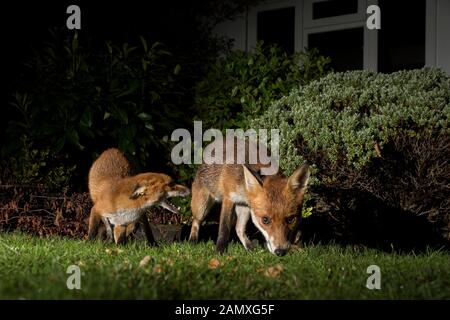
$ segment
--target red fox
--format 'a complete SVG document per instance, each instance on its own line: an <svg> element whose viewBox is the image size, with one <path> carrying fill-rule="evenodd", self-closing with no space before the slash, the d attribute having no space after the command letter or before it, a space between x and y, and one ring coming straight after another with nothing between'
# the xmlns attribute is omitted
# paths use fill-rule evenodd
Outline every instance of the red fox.
<svg viewBox="0 0 450 320"><path fill-rule="evenodd" d="M219 230L216 249L220 254L225 251L229 238L231 227L235 225L236 232L240 240L247 250L253 249L252 243L248 238L245 232L247 223L251 216L252 221L265 237L269 251L278 256L283 256L288 252L290 245L298 230L303 200L310 174L309 168L307 164L302 165L288 178L278 173L263 178L256 173L264 165L258 164L254 165L240 164L202 164L198 170L192 186L192 198L191 205L193 216L193 221L189 241L197 242L200 225L207 215L214 202L221 202L221 208Z"/></svg>
<svg viewBox="0 0 450 320"><path fill-rule="evenodd" d="M187 187L177 184L167 175L160 173L143 173L132 176L130 163L118 149L108 149L102 153L98 159L94 162L89 172L89 190L93 205L89 219L88 239L92 239L97 236L100 220L104 222L109 237L114 238L115 243L121 243L125 241L126 237L139 221L143 222L144 231L150 242L153 238L144 212L153 205L159 205L172 212L178 213L178 209L168 202L168 198L179 196L183 197L189 195L190 191Z"/></svg>

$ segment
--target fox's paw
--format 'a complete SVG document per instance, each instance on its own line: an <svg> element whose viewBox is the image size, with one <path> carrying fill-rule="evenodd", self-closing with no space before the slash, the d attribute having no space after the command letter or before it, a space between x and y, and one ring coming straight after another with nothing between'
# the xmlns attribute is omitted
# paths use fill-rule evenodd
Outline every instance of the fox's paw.
<svg viewBox="0 0 450 320"><path fill-rule="evenodd" d="M216 246L216 250L219 254L223 254L225 252L226 248L226 244L220 244Z"/></svg>
<svg viewBox="0 0 450 320"><path fill-rule="evenodd" d="M97 234L93 232L89 232L86 238L86 240L92 241L96 240L97 236Z"/></svg>
<svg viewBox="0 0 450 320"><path fill-rule="evenodd" d="M257 240L253 240L253 241L248 240L244 245L244 246L248 251L252 251L256 249L257 249L257 248L259 244Z"/></svg>
<svg viewBox="0 0 450 320"><path fill-rule="evenodd" d="M192 243L196 243L198 242L198 238L197 236L193 236L191 235L188 240L188 241Z"/></svg>
<svg viewBox="0 0 450 320"><path fill-rule="evenodd" d="M158 242L157 242L153 240L154 241L147 241L148 245L152 247L159 247L159 246Z"/></svg>
<svg viewBox="0 0 450 320"><path fill-rule="evenodd" d="M247 241L244 246L245 247L247 251L253 251L256 247L257 246L252 243L253 242Z"/></svg>

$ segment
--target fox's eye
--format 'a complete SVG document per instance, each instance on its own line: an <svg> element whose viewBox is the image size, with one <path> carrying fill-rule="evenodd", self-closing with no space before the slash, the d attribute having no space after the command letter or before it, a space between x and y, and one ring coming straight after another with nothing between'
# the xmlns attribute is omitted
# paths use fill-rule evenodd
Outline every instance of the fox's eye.
<svg viewBox="0 0 450 320"><path fill-rule="evenodd" d="M296 217L295 216L291 216L287 218L286 221L287 224L291 224L295 222L296 221Z"/></svg>
<svg viewBox="0 0 450 320"><path fill-rule="evenodd" d="M264 224L266 225L270 224L270 218L266 216L262 218L263 225Z"/></svg>

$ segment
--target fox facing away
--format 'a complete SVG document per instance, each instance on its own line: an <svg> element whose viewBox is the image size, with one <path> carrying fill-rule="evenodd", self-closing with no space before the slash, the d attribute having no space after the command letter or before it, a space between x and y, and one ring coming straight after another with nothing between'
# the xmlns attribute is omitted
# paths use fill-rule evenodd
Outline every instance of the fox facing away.
<svg viewBox="0 0 450 320"><path fill-rule="evenodd" d="M125 241L128 234L133 230L136 223L141 222L148 241L154 241L145 213L150 206L159 205L170 211L178 213L178 209L167 200L171 197L186 196L191 193L187 187L177 184L167 175L160 173L143 173L131 176L131 167L129 162L118 149L108 149L101 154L91 167L88 180L90 194L93 204L90 215L88 235L89 239L94 239L97 235L101 220L105 225L108 237L113 238L116 243L121 243Z"/></svg>
<svg viewBox="0 0 450 320"><path fill-rule="evenodd" d="M278 256L282 256L287 253L296 234L301 217L302 204L310 174L308 165L302 165L289 177L285 177L279 173L263 177L257 173L264 166L260 164L253 165L243 164L202 164L198 170L192 186L192 200L191 205L193 216L193 222L189 239L195 242L198 238L199 229L214 202L221 202L220 222L216 250L221 253L225 250L228 242L231 228L235 226L236 232L240 240L246 249L250 250L254 247L245 232L247 223L250 218L255 225L265 237L269 251ZM224 144L224 153L227 148Z"/></svg>

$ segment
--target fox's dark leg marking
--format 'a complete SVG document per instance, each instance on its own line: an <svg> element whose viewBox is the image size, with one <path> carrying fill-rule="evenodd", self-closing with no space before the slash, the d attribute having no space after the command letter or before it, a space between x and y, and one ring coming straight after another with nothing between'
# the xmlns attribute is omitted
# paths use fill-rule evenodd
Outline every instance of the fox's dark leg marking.
<svg viewBox="0 0 450 320"><path fill-rule="evenodd" d="M144 213L142 217L140 222L147 239L148 244L151 245L157 245L156 241L155 240L150 226L148 220L147 215Z"/></svg>
<svg viewBox="0 0 450 320"><path fill-rule="evenodd" d="M233 211L234 204L231 200L227 199L223 199L220 216L219 232L216 246L216 250L220 253L223 253L227 247L229 239L231 229L234 219L234 209Z"/></svg>
<svg viewBox="0 0 450 320"><path fill-rule="evenodd" d="M90 240L94 240L96 237L98 233L99 224L101 219L100 218L96 213L95 208L95 206L94 205L91 209L89 220L88 233L88 239Z"/></svg>
<svg viewBox="0 0 450 320"><path fill-rule="evenodd" d="M110 222L108 218L104 217L102 217L102 220L105 226L106 232L106 241L109 242L113 242L113 231L114 225Z"/></svg>

